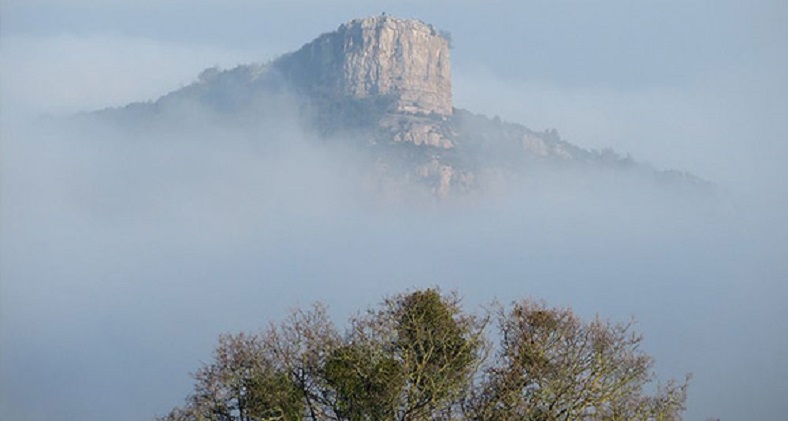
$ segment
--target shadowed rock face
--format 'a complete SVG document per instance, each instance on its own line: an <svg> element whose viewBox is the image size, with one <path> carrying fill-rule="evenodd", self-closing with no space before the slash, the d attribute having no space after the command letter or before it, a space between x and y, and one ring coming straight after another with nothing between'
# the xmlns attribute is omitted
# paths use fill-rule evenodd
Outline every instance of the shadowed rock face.
<svg viewBox="0 0 788 421"><path fill-rule="evenodd" d="M431 26L416 20L407 20L384 16L353 20L340 26L336 31L322 35L295 52L285 56L276 62L276 67L298 87L329 98L348 97L359 99L384 96L390 99L389 112L402 114L425 115L435 114L445 116L452 115L451 71L448 40L440 34Z"/></svg>

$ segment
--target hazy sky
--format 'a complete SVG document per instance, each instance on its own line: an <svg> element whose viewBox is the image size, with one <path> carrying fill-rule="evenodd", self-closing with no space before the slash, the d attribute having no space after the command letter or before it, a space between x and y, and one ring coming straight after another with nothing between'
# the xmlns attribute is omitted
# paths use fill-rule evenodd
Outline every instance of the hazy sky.
<svg viewBox="0 0 788 421"><path fill-rule="evenodd" d="M785 159L788 155L788 3L780 1L431 1L244 1L2 0L0 7L0 195L0 418L27 420L74 419L149 419L180 403L190 389L188 374L208 359L218 333L256 328L284 315L288 307L324 299L339 317L407 287L434 285L458 289L470 306L531 295L558 305L572 305L584 316L636 317L663 378L694 372L687 419L775 419L788 411L783 395L788 388L788 311L783 301L788 294ZM136 139L101 127L69 134L40 127L40 114L59 115L155 98L194 81L202 68L271 60L350 19L383 12L420 19L452 32L455 106L521 123L535 130L554 127L565 139L584 147L610 147L658 167L684 169L718 183L722 195L718 204L700 207L643 192L625 182L611 181L609 188L560 180L534 181L530 191L459 209L382 209L347 187L346 161L309 146L309 136L296 127L262 130L254 139L286 139L289 148L269 150L249 141L249 135L218 127L187 138Z"/></svg>

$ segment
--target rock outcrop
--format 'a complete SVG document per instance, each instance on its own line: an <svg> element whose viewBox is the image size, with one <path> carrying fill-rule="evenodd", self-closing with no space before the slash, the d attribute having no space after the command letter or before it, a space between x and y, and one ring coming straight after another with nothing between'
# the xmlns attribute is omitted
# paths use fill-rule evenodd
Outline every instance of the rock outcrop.
<svg viewBox="0 0 788 421"><path fill-rule="evenodd" d="M433 27L417 20L408 20L385 16L377 16L353 20L340 26L336 31L324 34L293 53L284 56L275 62L275 67L299 89L307 90L309 94L334 98L349 97L359 99L374 97L387 97L390 101L388 111L400 114L449 116L452 112L451 70L448 39Z"/></svg>
<svg viewBox="0 0 788 421"><path fill-rule="evenodd" d="M662 180L674 180L678 183L703 185L702 180L686 175L656 170L609 151L589 151L562 140L555 131L535 132L523 126L453 108L449 36L422 21L376 16L348 22L308 43L298 50L266 64L244 65L228 70L209 69L201 74L198 81L149 103L131 104L122 109L99 112L102 117L122 122L136 130L151 127L153 123L180 121L196 110L201 125L205 114L215 113L216 121L232 121L233 127L248 124L276 125L293 119L325 140L352 145L363 158L361 164L369 167L368 185L382 185L384 190L396 191L401 185L406 192L411 185L426 186L431 194L440 197L479 190L518 178L535 168L599 168L629 171Z"/></svg>

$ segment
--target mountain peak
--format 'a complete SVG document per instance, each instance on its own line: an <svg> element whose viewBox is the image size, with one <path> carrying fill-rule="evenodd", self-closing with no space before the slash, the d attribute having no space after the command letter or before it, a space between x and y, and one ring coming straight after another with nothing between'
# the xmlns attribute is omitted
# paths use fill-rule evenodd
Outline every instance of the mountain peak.
<svg viewBox="0 0 788 421"><path fill-rule="evenodd" d="M523 126L453 108L450 57L450 35L420 21L382 15L352 20L265 65L243 65L224 71L213 69L203 72L197 82L162 97L153 103L131 104L120 110L102 112L104 116L127 121L132 128L149 127L152 123L183 122L183 116L195 109L217 113L216 121L248 121L259 125L278 124L295 116L298 122L324 140L352 145L363 153L372 185L380 184L382 190L395 190L400 186L407 188L415 181L427 186L436 196L475 191L532 175L540 169L565 171L573 168L585 175L596 169L623 171L674 184L707 187L708 183L684 173L660 171L608 150L589 151L561 139L555 131L536 132Z"/></svg>
<svg viewBox="0 0 788 421"><path fill-rule="evenodd" d="M448 116L452 114L451 71L448 36L432 26L416 20L381 15L353 20L339 26L336 31L324 34L296 51L283 57L276 62L276 67L296 85L315 94L335 99L345 97L361 99L386 97L389 101L389 111L400 114Z"/></svg>

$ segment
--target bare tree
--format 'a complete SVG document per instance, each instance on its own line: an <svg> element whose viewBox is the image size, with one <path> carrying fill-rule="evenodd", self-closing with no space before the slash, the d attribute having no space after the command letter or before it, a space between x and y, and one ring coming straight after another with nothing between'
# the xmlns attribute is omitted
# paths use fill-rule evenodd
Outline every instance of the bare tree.
<svg viewBox="0 0 788 421"><path fill-rule="evenodd" d="M685 404L687 381L680 383L672 381L652 395L646 394L646 387L654 382L653 359L639 349L643 336L632 332L632 323L614 324L598 318L588 323L582 321L569 309L549 308L543 303L526 300L514 304L509 312L500 307L497 313L500 341L495 362L486 368L482 380L467 404L466 413L469 419L486 420L509 420L513 419L536 420L678 420Z"/></svg>
<svg viewBox="0 0 788 421"><path fill-rule="evenodd" d="M306 311L296 310L283 322L254 335L221 335L213 360L194 373L195 387L183 408L176 408L162 421L343 420L357 421L486 420L679 420L685 404L687 383L672 381L663 386L654 385L653 360L639 348L643 338L632 331L632 323L614 324L598 318L586 323L568 309L557 309L529 300L514 303L510 310L498 306L493 315L475 316L463 312L457 294L443 294L437 289L427 289L391 296L381 305L353 318L344 334L338 333L321 304ZM484 363L490 349L483 333L490 317L496 317L500 343L491 362Z"/></svg>
<svg viewBox="0 0 788 421"><path fill-rule="evenodd" d="M256 335L244 334L220 336L219 344L214 353L213 362L205 365L194 374L195 388L184 407L175 409L161 420L174 421L203 421L297 420L306 417L313 419L331 419L325 416L323 408L327 399L324 385L319 374L325 358L338 343L339 337L327 316L324 305L316 305L309 311L295 310L286 321L279 325L272 325L266 330Z"/></svg>

